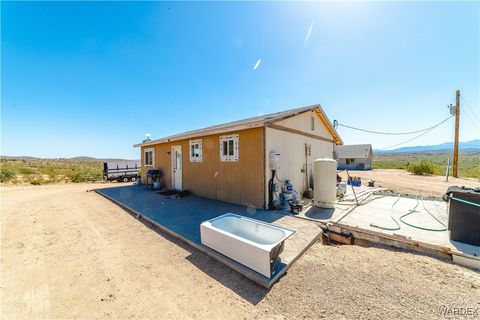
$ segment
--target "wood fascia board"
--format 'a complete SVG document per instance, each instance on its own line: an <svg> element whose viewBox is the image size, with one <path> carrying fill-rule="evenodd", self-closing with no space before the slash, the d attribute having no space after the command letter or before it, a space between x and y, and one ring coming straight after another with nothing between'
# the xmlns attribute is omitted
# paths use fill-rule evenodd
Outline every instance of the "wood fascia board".
<svg viewBox="0 0 480 320"><path fill-rule="evenodd" d="M320 108L321 107L317 107L313 109L327 130L333 138L336 145L342 145L343 143L342 139L340 137L326 116Z"/></svg>
<svg viewBox="0 0 480 320"><path fill-rule="evenodd" d="M304 136L315 139L332 143L334 143L334 140L326 138L313 134L308 133L298 130L290 128L275 124L271 124L266 127L270 128L288 132Z"/></svg>

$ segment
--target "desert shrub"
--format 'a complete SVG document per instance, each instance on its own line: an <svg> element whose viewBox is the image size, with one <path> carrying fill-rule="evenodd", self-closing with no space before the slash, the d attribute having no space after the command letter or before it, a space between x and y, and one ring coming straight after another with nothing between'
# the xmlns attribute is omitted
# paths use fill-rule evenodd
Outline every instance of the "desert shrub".
<svg viewBox="0 0 480 320"><path fill-rule="evenodd" d="M101 171L89 168L78 168L80 169L75 169L70 173L69 173L68 177L70 181L75 183L93 181L97 181L102 179L102 173Z"/></svg>
<svg viewBox="0 0 480 320"><path fill-rule="evenodd" d="M468 167L464 168L460 167L459 171L460 176L462 176L476 178L480 179L480 164L474 167Z"/></svg>
<svg viewBox="0 0 480 320"><path fill-rule="evenodd" d="M407 170L412 173L416 175L433 174L438 170L437 166L433 163L428 161L421 161L419 162L409 163L408 167L407 165Z"/></svg>
<svg viewBox="0 0 480 320"><path fill-rule="evenodd" d="M16 170L18 170L18 173L23 174L33 174L37 172L33 169L28 167L20 167Z"/></svg>
<svg viewBox="0 0 480 320"><path fill-rule="evenodd" d="M7 182L16 177L16 172L14 169L10 168L0 167L0 181L3 182Z"/></svg>
<svg viewBox="0 0 480 320"><path fill-rule="evenodd" d="M35 185L41 185L47 183L47 181L40 177L37 177L30 180L30 184Z"/></svg>

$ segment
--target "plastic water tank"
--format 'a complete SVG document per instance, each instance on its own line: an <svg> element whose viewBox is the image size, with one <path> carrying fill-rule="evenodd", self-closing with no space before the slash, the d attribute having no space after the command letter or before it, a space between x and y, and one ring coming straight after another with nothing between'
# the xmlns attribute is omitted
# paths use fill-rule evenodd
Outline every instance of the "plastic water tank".
<svg viewBox="0 0 480 320"><path fill-rule="evenodd" d="M315 206L323 208L334 208L334 204L336 199L336 185L337 167L337 163L334 159L326 158L322 158L314 160L314 202Z"/></svg>

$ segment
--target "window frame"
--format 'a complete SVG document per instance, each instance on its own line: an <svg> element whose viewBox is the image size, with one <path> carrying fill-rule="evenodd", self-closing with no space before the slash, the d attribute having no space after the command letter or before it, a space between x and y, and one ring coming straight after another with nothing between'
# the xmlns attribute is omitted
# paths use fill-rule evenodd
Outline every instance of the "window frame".
<svg viewBox="0 0 480 320"><path fill-rule="evenodd" d="M146 148L144 151L144 165L147 167L154 167L155 165L155 149L153 148ZM148 158L147 153L151 153L151 164L147 163Z"/></svg>
<svg viewBox="0 0 480 320"><path fill-rule="evenodd" d="M224 135L219 137L220 151L220 162L239 162L239 134L231 134L229 135ZM226 150L225 148L226 145Z"/></svg>
<svg viewBox="0 0 480 320"><path fill-rule="evenodd" d="M202 139L194 139L189 141L189 158L190 162L203 162L203 156L202 143ZM192 147L195 148L195 144L197 146L198 150L198 155L195 155L194 153L194 149L192 149Z"/></svg>

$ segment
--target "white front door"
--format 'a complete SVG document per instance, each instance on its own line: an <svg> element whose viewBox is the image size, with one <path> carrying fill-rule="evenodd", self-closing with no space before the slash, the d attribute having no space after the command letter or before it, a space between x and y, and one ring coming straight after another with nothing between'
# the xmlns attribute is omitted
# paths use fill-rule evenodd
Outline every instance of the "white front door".
<svg viewBox="0 0 480 320"><path fill-rule="evenodd" d="M181 190L182 190L182 153L181 146L174 146L171 148L172 164L172 189Z"/></svg>

